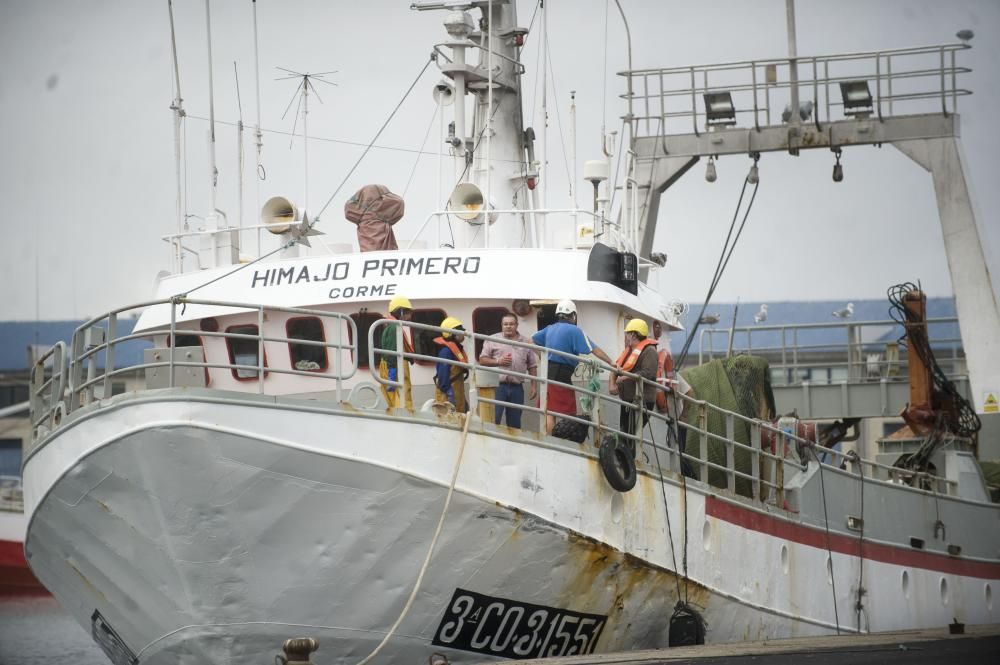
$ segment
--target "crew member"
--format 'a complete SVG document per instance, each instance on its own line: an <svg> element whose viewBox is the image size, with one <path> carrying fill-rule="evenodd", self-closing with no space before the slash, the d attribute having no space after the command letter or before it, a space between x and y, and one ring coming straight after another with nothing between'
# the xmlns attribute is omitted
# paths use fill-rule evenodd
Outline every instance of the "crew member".
<svg viewBox="0 0 1000 665"><path fill-rule="evenodd" d="M537 355L527 347L516 346L505 344L504 339L526 343L530 341L518 332L518 316L508 311L501 319L501 332L494 335L484 343L479 360L482 365L488 367L497 367L521 374L537 375ZM501 373L499 377L496 397L497 401L523 405L525 396L522 377ZM496 404L495 423L500 424L505 414L507 425L514 428L521 428L522 410L502 404ZM536 396L535 381L529 381L528 401L533 401Z"/></svg>
<svg viewBox="0 0 1000 665"><path fill-rule="evenodd" d="M635 378L621 374L616 375L611 382L610 392L614 394L618 393L621 400L633 405L622 405L620 409L620 430L628 434L636 434L637 428L638 405L641 398L644 408L641 427L648 421L648 412L654 408L658 389L656 382L659 361L656 340L648 338L649 329L645 320L634 318L627 322L625 329L626 348L616 362L616 366L624 372L635 374L646 380L640 392ZM634 453L634 441L630 440L628 442Z"/></svg>
<svg viewBox="0 0 1000 665"><path fill-rule="evenodd" d="M466 409L465 388L465 379L468 374L468 368L443 362L438 362L436 370L435 379L436 391L436 400L440 402L446 401L451 402L459 413L464 413ZM448 317L441 322L440 327L447 329L438 337L432 341L441 347L437 357L442 359L463 362L469 362L462 346L464 339L464 328L461 321L454 317Z"/></svg>
<svg viewBox="0 0 1000 665"><path fill-rule="evenodd" d="M574 301L566 299L559 302L555 311L557 322L544 328L533 335L531 340L537 345L579 356L591 353L609 365L613 365L612 361L600 348L596 347L588 337L577 325L577 311ZM571 385L573 371L579 362L578 358L568 357L556 354L550 354L546 375L550 382L547 389L547 409L550 413L546 414L546 431L551 434L556 419L553 412L576 416L576 400L574 391L566 385Z"/></svg>
<svg viewBox="0 0 1000 665"><path fill-rule="evenodd" d="M411 321L413 305L406 297L396 296L389 302L389 319L401 321ZM379 374L381 378L397 382L399 358L394 352L390 354L377 354ZM377 347L382 350L396 352L397 331L401 326L397 324L387 324L382 330ZM409 365L413 363L413 358L406 358L403 364L403 395L405 408L413 411L412 390ZM396 408L400 406L398 386L382 384L382 393L389 407ZM402 326L403 351L412 354L414 350L409 326Z"/></svg>

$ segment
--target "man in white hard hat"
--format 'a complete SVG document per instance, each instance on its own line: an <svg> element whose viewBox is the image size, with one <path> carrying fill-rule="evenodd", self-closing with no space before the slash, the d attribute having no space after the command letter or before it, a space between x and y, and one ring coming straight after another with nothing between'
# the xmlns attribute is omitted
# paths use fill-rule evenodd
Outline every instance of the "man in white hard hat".
<svg viewBox="0 0 1000 665"><path fill-rule="evenodd" d="M391 299L389 306L389 314L386 318L402 321L408 321L412 318L413 305L406 297L398 296ZM393 354L377 354L379 365L379 374L381 378L393 381L398 381L397 370L399 357ZM396 347L398 325L389 324L384 326L379 339L378 348L387 351L396 352ZM407 358L403 364L403 403L407 409L413 410L412 389L409 366L413 361ZM399 391L396 386L382 384L382 393L389 407L396 408L400 406ZM414 348L412 343L411 332L408 327L403 326L402 333L404 352L409 353L414 353Z"/></svg>
<svg viewBox="0 0 1000 665"><path fill-rule="evenodd" d="M597 347L577 325L577 311L574 301L566 299L558 302L555 313L558 321L533 334L532 341L537 345L578 356L592 354L609 365L614 365L611 360L601 349ZM579 362L578 358L568 357L556 354L550 354L546 375L550 382L547 389L547 409L550 413L546 417L546 431L551 434L556 419L553 412L576 416L576 399L574 391L559 383L571 385L573 372Z"/></svg>

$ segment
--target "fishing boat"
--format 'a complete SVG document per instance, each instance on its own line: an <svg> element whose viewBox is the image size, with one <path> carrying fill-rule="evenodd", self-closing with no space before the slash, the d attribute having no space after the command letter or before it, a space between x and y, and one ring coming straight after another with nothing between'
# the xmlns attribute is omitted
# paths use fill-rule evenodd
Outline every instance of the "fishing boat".
<svg viewBox="0 0 1000 665"><path fill-rule="evenodd" d="M313 636L336 662L399 662L437 655L451 663L586 654L678 645L997 622L993 593L1000 582L1000 506L991 502L974 450L998 371L988 358L1000 328L956 149L961 45L623 72L627 136L583 169L595 200L585 209L552 209L542 200L533 134L521 112L522 47L528 31L511 1L414 2L413 10L442 12L446 33L432 51L443 80L432 87L440 112L450 112L447 165L456 178L410 242L397 247L388 217L364 217L397 200L384 187L363 188L346 206L358 213L359 249L300 254L334 213L302 209L285 196L263 205L260 228L280 238L276 250L245 260L239 231L212 207L203 229L170 235L174 262L149 301L129 304L88 321L37 361L31 387L33 440L25 452L26 557L34 573L116 663L268 662L287 637ZM896 360L897 375L838 384L835 393L852 397L906 388L911 436L871 460L837 449L852 426L815 410L812 423L775 411L765 364L739 355L691 373L693 393L588 359L578 364L571 383L578 408L548 432L550 361L567 353L528 342L504 341L539 355L537 376L481 363L481 346L513 312L524 335L545 329L570 302L580 326L612 356L625 345L625 324L634 318L679 332L682 309L648 285L663 259L651 252L660 194L702 158L822 149L874 143L894 144L932 171L944 226L973 399L946 399L932 357L916 351L927 324L918 287L899 289L900 334L909 334L911 356ZM668 397L664 412L621 400L607 389L610 376L649 382ZM468 410L438 394L433 378L443 364L467 372ZM497 384L512 378L538 385L538 403L510 404L497 399ZM943 109L913 114L893 113L906 99L939 101ZM111 381L139 371L146 388L113 395ZM493 422L497 406L524 412L520 429ZM412 319L389 318L394 298L405 298ZM780 90L791 94L788 118L771 109ZM141 345L144 361L125 367L115 359ZM915 79L927 87L893 95L891 84ZM645 427L624 432L618 415L622 408ZM465 350L442 360L440 349L462 336ZM941 61L930 69L907 64L929 55ZM625 164L616 182L609 164L620 153ZM836 74L843 60L866 74ZM183 117L178 75L174 114ZM139 312L134 329L120 323Z"/></svg>

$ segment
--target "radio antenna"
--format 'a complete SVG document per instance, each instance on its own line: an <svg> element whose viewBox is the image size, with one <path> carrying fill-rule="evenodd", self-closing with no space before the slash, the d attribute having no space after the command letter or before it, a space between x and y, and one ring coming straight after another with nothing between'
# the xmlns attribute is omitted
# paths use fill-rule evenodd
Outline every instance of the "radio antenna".
<svg viewBox="0 0 1000 665"><path fill-rule="evenodd" d="M313 93L322 105L323 102L314 84L317 82L336 87L338 84L323 78L338 72L336 70L313 74L298 72L277 66L277 69L289 75L274 79L277 81L299 79L299 83L282 117L283 120L291 108L292 104L297 101L296 115L291 134L290 149L293 142L298 122L299 113L301 109L304 170L303 175L304 187L303 208L308 209L308 132L307 123L309 94Z"/></svg>

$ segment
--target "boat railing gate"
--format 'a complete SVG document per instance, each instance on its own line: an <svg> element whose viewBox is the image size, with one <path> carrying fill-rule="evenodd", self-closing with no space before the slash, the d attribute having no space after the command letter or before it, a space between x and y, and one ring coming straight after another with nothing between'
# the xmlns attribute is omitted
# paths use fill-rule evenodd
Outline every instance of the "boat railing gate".
<svg viewBox="0 0 1000 665"><path fill-rule="evenodd" d="M897 321L889 320L784 325L762 325L728 328L707 328L699 332L698 364L729 355L749 353L767 358L770 364L772 385L779 386L849 382L858 383L877 381L908 381L908 364L905 344L887 336L900 327ZM961 338L934 335L935 330L957 330L958 321L956 317L928 318L929 339L937 361L950 379L966 378L967 374L963 359L960 355Z"/></svg>
<svg viewBox="0 0 1000 665"><path fill-rule="evenodd" d="M668 413L646 409L641 397L636 403L623 401L617 396L583 386L563 384L547 377L548 361L554 355L579 360L577 356L533 344L464 331L462 335L475 341L491 340L501 344L529 349L539 355L537 375L521 373L505 368L481 365L473 353L467 362L405 351L402 341L403 329L444 332L450 329L420 323L381 319L372 324L368 331L369 367L373 380L384 386L402 390L403 381L384 378L379 374L375 355L395 357L397 377L404 377L403 364L411 360L446 364L467 369L469 376L469 413L477 415L481 403L539 414L538 439L546 435L545 416L552 415L592 428L593 441L603 444L611 437L634 442L637 456L649 445L660 466L659 453L665 454L663 468L678 474L683 470L682 460L687 462L697 479L708 485L710 469L724 474L725 484L719 488L735 494L738 480L751 484L753 498L778 507L788 507L785 483L798 472L806 472L809 461L844 470L850 463L863 481L888 482L919 487L944 495L954 493L958 483L937 476L888 466L822 446L817 440L809 441L771 423L748 417L668 389ZM539 382L538 406L508 402L484 395L477 381L477 371ZM551 382L572 389L587 413L572 415L549 412L546 388ZM633 423L655 422L666 435L663 441L656 441L651 427L638 427L635 434L621 430L615 417L602 419L602 412L616 408L629 410ZM396 327L396 350L378 350L374 336L385 324ZM585 379L599 370L613 370L597 360L583 360L577 366L576 377ZM666 387L662 381L651 381L633 373L616 371L637 381L636 396L642 396L644 386L653 385L660 391ZM709 460L709 447L714 444L723 447L725 457L723 464ZM725 435L711 431L708 423L713 413L723 419ZM737 468L736 457L739 449L749 454L750 468ZM749 432L749 442L745 444L735 440L738 426ZM687 443L682 450L678 443L682 429Z"/></svg>
<svg viewBox="0 0 1000 665"><path fill-rule="evenodd" d="M174 387L184 368L219 369L254 371L257 378L273 373L307 377L314 380L332 382L337 402L343 398L343 381L355 375L358 367L356 345L349 340L357 340L357 325L349 315L314 309L257 305L236 302L174 298L146 302L114 310L86 322L75 330L68 356L63 342L57 343L36 361L31 374L30 407L34 443L59 426L65 416L97 400L112 396L114 379L142 370L166 369L165 387ZM239 312L256 312L257 334L232 333L223 331L193 330L178 327L178 310L189 306L204 306ZM198 355L193 356L183 347L172 348L178 335L193 335L231 340L248 340L257 343L257 365L234 362L208 362ZM284 313L336 320L346 325L348 339L344 339L344 325L335 325L336 339L321 341L264 334L265 314ZM274 343L334 349L332 371L322 372L266 366L265 343ZM118 334L119 319L146 308L163 305L170 306L170 324L131 334ZM118 366L115 353L123 344L153 343L155 352L149 361ZM155 338L165 336L168 341L168 348L155 349ZM265 393L265 381L257 381L258 393ZM46 377L46 367L51 363L51 374ZM341 351L348 351L349 362Z"/></svg>
<svg viewBox="0 0 1000 665"><path fill-rule="evenodd" d="M937 111L946 116L957 112L958 98L973 93L958 86L958 76L973 70L956 64L956 53L971 47L966 42L930 46L790 58L740 61L666 68L626 70L618 74L626 79L627 91L622 98L628 101L635 136L664 136L708 131L719 124L717 113L710 117L705 106L704 95L728 95L732 106L722 125L736 125L740 117L749 119L743 124L756 128L790 122L792 87L797 86L801 116L804 123L829 123L834 121L833 110L840 108L844 117L872 113L880 120L889 116ZM847 108L843 99L849 92L841 86L849 86L867 100L869 108L858 110L856 100Z"/></svg>

